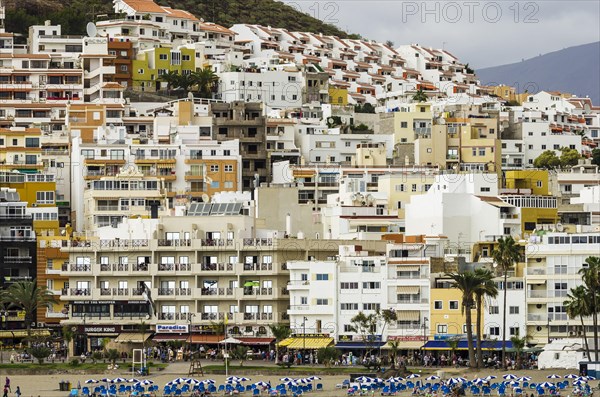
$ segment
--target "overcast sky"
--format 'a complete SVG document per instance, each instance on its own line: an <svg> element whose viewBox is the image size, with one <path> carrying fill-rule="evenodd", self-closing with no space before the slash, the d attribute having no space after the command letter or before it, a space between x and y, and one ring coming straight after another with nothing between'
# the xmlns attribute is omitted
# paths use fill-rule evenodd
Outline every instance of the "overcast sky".
<svg viewBox="0 0 600 397"><path fill-rule="evenodd" d="M391 40L396 45L416 43L430 47L445 48L465 62L476 68L506 64L572 46L600 41L600 0L567 0L523 1L508 0L490 1L419 1L383 0L282 0L287 4L349 32L379 41Z"/></svg>

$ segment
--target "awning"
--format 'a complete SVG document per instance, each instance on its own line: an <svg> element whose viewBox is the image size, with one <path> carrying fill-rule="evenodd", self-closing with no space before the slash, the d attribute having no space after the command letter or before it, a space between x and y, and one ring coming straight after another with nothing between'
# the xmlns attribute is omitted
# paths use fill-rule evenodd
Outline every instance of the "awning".
<svg viewBox="0 0 600 397"><path fill-rule="evenodd" d="M192 343L193 344L213 344L218 345L220 341L224 339L223 335L218 335L198 334L192 334L191 337L191 341L190 341L189 337L187 341Z"/></svg>
<svg viewBox="0 0 600 397"><path fill-rule="evenodd" d="M318 349L327 347L333 343L333 338L327 337L292 337L284 340L279 343L279 347L286 347L289 349Z"/></svg>
<svg viewBox="0 0 600 397"><path fill-rule="evenodd" d="M265 345L263 346L269 345L275 340L274 338L264 337L265 338L257 337L240 337L236 339L241 340L243 345Z"/></svg>
<svg viewBox="0 0 600 397"><path fill-rule="evenodd" d="M378 349L384 345L386 343L382 342L374 342L368 345L367 345L363 342L338 342L335 346L336 348L341 349Z"/></svg>
<svg viewBox="0 0 600 397"><path fill-rule="evenodd" d="M423 346L424 342L422 341L399 341L398 344L398 348L399 350L410 349L410 350L415 349L421 349ZM386 344L382 346L382 350L387 350L391 349L390 342L387 342Z"/></svg>
<svg viewBox="0 0 600 397"><path fill-rule="evenodd" d="M0 332L0 339L21 338L27 337L27 330L5 330ZM49 330L45 329L42 330L38 329L31 329L31 336L37 336L46 337L50 336Z"/></svg>
<svg viewBox="0 0 600 397"><path fill-rule="evenodd" d="M151 341L158 342L180 341L185 341L189 339L189 334L155 334Z"/></svg>
<svg viewBox="0 0 600 397"><path fill-rule="evenodd" d="M418 294L420 291L420 287L418 286L398 286L397 289L397 293L404 294L411 294L409 295Z"/></svg>
<svg viewBox="0 0 600 397"><path fill-rule="evenodd" d="M420 319L420 311L412 311L398 310L396 311L397 321L419 321Z"/></svg>
<svg viewBox="0 0 600 397"><path fill-rule="evenodd" d="M140 344L146 341L146 340L150 338L151 334L147 334L135 333L121 333L115 338L114 342L125 343L140 343Z"/></svg>
<svg viewBox="0 0 600 397"><path fill-rule="evenodd" d="M405 272L414 271L420 271L420 267L418 266L406 266L398 265L396 269L398 271L407 271Z"/></svg>
<svg viewBox="0 0 600 397"><path fill-rule="evenodd" d="M435 341L429 341L425 344L424 349L427 350L451 350L448 345L447 341ZM482 341L482 350L502 350L502 341ZM468 350L468 344L466 340L460 340L456 350ZM505 344L507 349L512 348L512 341L506 341ZM477 341L474 341L474 347L478 346L477 345Z"/></svg>

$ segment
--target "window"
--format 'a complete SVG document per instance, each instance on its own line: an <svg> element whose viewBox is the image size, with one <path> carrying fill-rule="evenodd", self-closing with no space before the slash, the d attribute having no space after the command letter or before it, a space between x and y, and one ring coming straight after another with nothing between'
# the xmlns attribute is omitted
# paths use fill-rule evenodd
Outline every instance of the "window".
<svg viewBox="0 0 600 397"><path fill-rule="evenodd" d="M417 184L412 184L411 189L412 192L417 192Z"/></svg>
<svg viewBox="0 0 600 397"><path fill-rule="evenodd" d="M316 304L317 306L328 305L328 299L323 298L319 298L317 299L316 300Z"/></svg>
<svg viewBox="0 0 600 397"><path fill-rule="evenodd" d="M458 310L459 306L458 301L450 301L449 304L449 309L452 310Z"/></svg>
<svg viewBox="0 0 600 397"><path fill-rule="evenodd" d="M546 146L544 143L542 146L541 144L541 149L544 150L546 150Z"/></svg>
<svg viewBox="0 0 600 397"><path fill-rule="evenodd" d="M55 193L52 191L40 191L36 193L36 203L39 204L53 204L54 202L54 197Z"/></svg>
<svg viewBox="0 0 600 397"><path fill-rule="evenodd" d="M489 314L499 314L499 306L489 306Z"/></svg>
<svg viewBox="0 0 600 397"><path fill-rule="evenodd" d="M343 328L345 333L349 332L353 332L353 328L352 325L348 324L344 324Z"/></svg>
<svg viewBox="0 0 600 397"><path fill-rule="evenodd" d="M445 324L438 324L437 327L437 333L440 334L446 334L448 331L448 326Z"/></svg>
<svg viewBox="0 0 600 397"><path fill-rule="evenodd" d="M442 310L443 306L443 302L441 301L434 301L434 309L437 310Z"/></svg>
<svg viewBox="0 0 600 397"><path fill-rule="evenodd" d="M224 165L224 171L227 172L233 172L233 165Z"/></svg>
<svg viewBox="0 0 600 397"><path fill-rule="evenodd" d="M25 138L25 147L30 148L35 148L39 147L39 138Z"/></svg>
<svg viewBox="0 0 600 397"><path fill-rule="evenodd" d="M347 142L349 141L345 142L345 147L350 147L351 146L351 142Z"/></svg>
<svg viewBox="0 0 600 397"><path fill-rule="evenodd" d="M306 297L300 297L300 302L303 306L304 305L308 304L308 298Z"/></svg>
<svg viewBox="0 0 600 397"><path fill-rule="evenodd" d="M509 331L510 336L519 336L519 327L511 327L510 326Z"/></svg>
<svg viewBox="0 0 600 397"><path fill-rule="evenodd" d="M363 282L363 289L380 289L380 282Z"/></svg>
<svg viewBox="0 0 600 397"><path fill-rule="evenodd" d="M403 128L408 128L408 122L404 121L399 124L401 124L400 127Z"/></svg>
<svg viewBox="0 0 600 397"><path fill-rule="evenodd" d="M340 284L340 289L354 289L354 290L358 289L358 282L343 282L341 283Z"/></svg>
<svg viewBox="0 0 600 397"><path fill-rule="evenodd" d="M519 307L517 306L509 306L509 314L519 314Z"/></svg>
<svg viewBox="0 0 600 397"><path fill-rule="evenodd" d="M492 336L500 336L500 327L490 327L489 330L489 335Z"/></svg>
<svg viewBox="0 0 600 397"><path fill-rule="evenodd" d="M380 310L380 304L378 303L363 303L363 310L374 310L372 311Z"/></svg>
<svg viewBox="0 0 600 397"><path fill-rule="evenodd" d="M340 310L349 310L358 311L358 303L341 303L340 306Z"/></svg>
<svg viewBox="0 0 600 397"><path fill-rule="evenodd" d="M328 274L316 274L316 280L319 281L325 281L329 280Z"/></svg>
<svg viewBox="0 0 600 397"><path fill-rule="evenodd" d="M168 58L167 54L160 54L159 56L159 60L167 60Z"/></svg>
<svg viewBox="0 0 600 397"><path fill-rule="evenodd" d="M479 156L485 156L485 152L486 152L485 148L479 148Z"/></svg>
<svg viewBox="0 0 600 397"><path fill-rule="evenodd" d="M219 172L219 165L210 165L210 172Z"/></svg>
<svg viewBox="0 0 600 397"><path fill-rule="evenodd" d="M541 188L543 186L543 182L540 180L539 179L536 183L536 187Z"/></svg>

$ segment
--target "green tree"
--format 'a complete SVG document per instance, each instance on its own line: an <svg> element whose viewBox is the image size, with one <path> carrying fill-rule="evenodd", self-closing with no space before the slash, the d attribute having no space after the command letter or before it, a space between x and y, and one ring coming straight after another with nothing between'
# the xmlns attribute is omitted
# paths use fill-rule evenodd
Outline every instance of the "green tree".
<svg viewBox="0 0 600 397"><path fill-rule="evenodd" d="M26 325L27 333L27 338L31 339L31 325L36 319L36 313L39 307L50 307L56 300L54 294L44 286L38 287L35 279L31 281L20 281L12 284L0 293L0 302L6 305L8 309L12 308L21 310L25 312L24 320Z"/></svg>
<svg viewBox="0 0 600 397"><path fill-rule="evenodd" d="M91 357L94 364L98 361L102 359L103 355L102 352L98 351L96 351L92 353Z"/></svg>
<svg viewBox="0 0 600 397"><path fill-rule="evenodd" d="M217 86L219 79L218 75L213 71L211 67L207 66L191 74L192 85L196 85L199 93L202 98L211 98L214 90Z"/></svg>
<svg viewBox="0 0 600 397"><path fill-rule="evenodd" d="M502 340L502 365L505 366L506 360L506 333L507 299L507 283L508 273L514 266L520 257L520 250L514 239L510 236L505 238L499 237L497 247L491 253L493 260L497 267L498 271L503 277L503 317Z"/></svg>
<svg viewBox="0 0 600 397"><path fill-rule="evenodd" d="M167 94L170 95L171 88L172 89L177 89L179 86L181 81L180 80L180 75L175 71L167 71L167 72L163 74L158 77L158 80L166 83L167 85Z"/></svg>
<svg viewBox="0 0 600 397"><path fill-rule="evenodd" d="M45 344L38 344L35 346L27 349L27 352L37 359L39 364L41 365L47 357L49 357L52 352L50 348L46 347Z"/></svg>
<svg viewBox="0 0 600 397"><path fill-rule="evenodd" d="M69 353L71 340L72 341L74 339L75 333L72 328L71 326L66 326L66 325L62 327L62 335L63 339L66 343L67 347L67 359Z"/></svg>
<svg viewBox="0 0 600 397"><path fill-rule="evenodd" d="M333 346L322 348L317 351L317 358L319 363L323 364L327 367L331 366L341 356L341 352Z"/></svg>
<svg viewBox="0 0 600 397"><path fill-rule="evenodd" d="M581 157L580 153L576 149L572 149L565 147L561 148L560 163L561 167L565 168L570 167L577 165L579 160Z"/></svg>
<svg viewBox="0 0 600 397"><path fill-rule="evenodd" d="M385 43L387 46L393 48L394 46L394 42L390 40L387 40Z"/></svg>
<svg viewBox="0 0 600 397"><path fill-rule="evenodd" d="M479 268L474 272L480 283L474 292L476 307L476 319L477 341L476 353L477 357L477 364L478 368L484 368L482 349L483 336L481 331L482 329L482 314L484 303L484 297L488 297L495 298L498 294L498 289L495 282L493 280L495 275L488 269Z"/></svg>
<svg viewBox="0 0 600 397"><path fill-rule="evenodd" d="M240 361L240 367L242 367L245 360L246 360L248 351L248 347L241 345L237 345L231 352L232 358Z"/></svg>
<svg viewBox="0 0 600 397"><path fill-rule="evenodd" d="M269 327L272 334L275 339L275 346L276 352L275 363L278 363L279 359L279 343L283 340L287 338L291 335L291 330L288 325L284 324L270 324Z"/></svg>
<svg viewBox="0 0 600 397"><path fill-rule="evenodd" d="M553 169L559 166L561 162L560 159L553 150L546 150L539 155L533 162L534 167L539 168L549 169Z"/></svg>
<svg viewBox="0 0 600 397"><path fill-rule="evenodd" d="M475 73L474 69L471 68L468 62L466 65L465 63L465 73L469 74L473 74Z"/></svg>
<svg viewBox="0 0 600 397"><path fill-rule="evenodd" d="M400 349L400 341L398 340L392 340L386 343L389 345L391 360L391 369L394 370L396 369L396 361L398 353Z"/></svg>
<svg viewBox="0 0 600 397"><path fill-rule="evenodd" d="M367 315L361 311L351 319L350 330L360 336L366 348L365 356L370 356L375 345L378 317L376 313L372 313Z"/></svg>
<svg viewBox="0 0 600 397"><path fill-rule="evenodd" d="M119 353L117 349L109 349L105 351L105 358L108 359L113 367L115 366L116 362L119 358L120 357Z"/></svg>
<svg viewBox="0 0 600 397"><path fill-rule="evenodd" d="M451 357L448 359L451 360L455 355L455 353L458 348L459 342L460 342L460 338L454 337L449 339L446 342L449 348L451 353Z"/></svg>
<svg viewBox="0 0 600 397"><path fill-rule="evenodd" d="M461 309L465 316L465 321L467 337L469 360L469 364L471 368L475 368L476 364L475 357L475 353L473 339L472 316L471 310L475 307L474 295L475 293L481 283L480 279L476 276L474 272L465 272L463 273L450 273L446 275L454 281L453 287L459 289L462 294L462 304Z"/></svg>
<svg viewBox="0 0 600 397"><path fill-rule="evenodd" d="M579 317L581 324L587 357L591 359L589 346L587 336L586 327L584 323L584 317L588 317L592 314L591 311L592 304L590 301L590 296L585 286L584 285L580 285L574 288L571 288L566 300L562 303L565 307L567 315L572 319Z"/></svg>
<svg viewBox="0 0 600 397"><path fill-rule="evenodd" d="M590 311L592 316L595 353L595 361L599 362L599 352L598 345L599 347L598 330L598 313L600 309L599 305L600 301L600 257L588 257L585 261L588 266L578 270L581 276L589 298L589 303L591 303Z"/></svg>
<svg viewBox="0 0 600 397"><path fill-rule="evenodd" d="M355 113L371 113L371 114L375 113L375 109L371 104L367 102L362 105L360 104L356 104L354 108Z"/></svg>
<svg viewBox="0 0 600 397"><path fill-rule="evenodd" d="M413 95L412 100L416 102L426 102L428 99L427 95L426 95L422 89L420 89Z"/></svg>
<svg viewBox="0 0 600 397"><path fill-rule="evenodd" d="M517 335L510 338L510 340L512 343L513 348L517 357L516 363L517 367L518 370L523 369L522 366L522 354L526 345L527 341L530 338L527 335L523 337L522 338Z"/></svg>
<svg viewBox="0 0 600 397"><path fill-rule="evenodd" d="M591 159L592 157L591 163L596 165L600 166L600 148L595 148L597 149L593 149L592 152Z"/></svg>

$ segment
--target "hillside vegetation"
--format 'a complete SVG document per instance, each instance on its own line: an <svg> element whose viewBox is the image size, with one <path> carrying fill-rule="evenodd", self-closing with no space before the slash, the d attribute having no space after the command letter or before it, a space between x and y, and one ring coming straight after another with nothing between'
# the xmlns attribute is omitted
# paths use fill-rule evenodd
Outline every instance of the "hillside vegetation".
<svg viewBox="0 0 600 397"><path fill-rule="evenodd" d="M293 31L306 31L344 37L359 37L355 35L349 35L335 26L324 22L285 4L272 0L154 0L159 4L189 11L199 18L228 27L236 23L259 24L266 26L281 27ZM99 15L113 13L112 0L26 0L22 1L10 0L7 4L7 11L6 24L7 31L26 34L28 26L36 24L41 24L46 20L51 20L53 24L61 24L63 28L63 34L85 34L85 27L87 22L92 21Z"/></svg>

